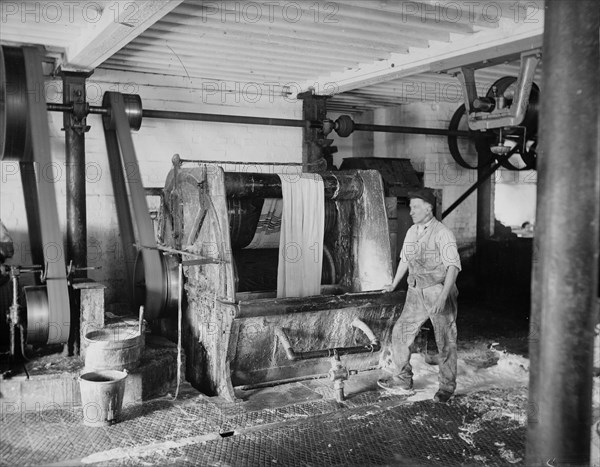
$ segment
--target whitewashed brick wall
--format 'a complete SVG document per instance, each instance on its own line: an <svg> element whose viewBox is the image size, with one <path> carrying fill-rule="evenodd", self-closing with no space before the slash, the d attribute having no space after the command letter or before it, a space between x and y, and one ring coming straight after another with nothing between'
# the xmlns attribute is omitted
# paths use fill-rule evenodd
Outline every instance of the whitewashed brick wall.
<svg viewBox="0 0 600 467"><path fill-rule="evenodd" d="M353 150L354 156L359 157L369 156L382 157L409 158L417 171L424 172L424 182L427 187L443 189L443 210L448 207L471 185L476 181L476 171L465 170L456 164L449 153L446 136L436 136L388 133L357 134L353 136L355 143ZM395 125L446 129L459 104L441 102L431 103L419 102L396 107L384 108L363 114L355 119L358 121L383 125ZM443 221L455 232L459 246L469 246L474 243L476 234L476 193L474 193Z"/></svg>

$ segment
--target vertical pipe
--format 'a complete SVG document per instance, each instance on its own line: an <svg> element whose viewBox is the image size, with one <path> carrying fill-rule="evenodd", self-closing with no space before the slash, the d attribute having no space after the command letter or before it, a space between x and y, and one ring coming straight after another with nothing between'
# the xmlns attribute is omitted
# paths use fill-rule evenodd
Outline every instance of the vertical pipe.
<svg viewBox="0 0 600 467"><path fill-rule="evenodd" d="M64 112L63 120L65 135L66 193L67 213L67 244L66 259L73 262L73 266L80 267L87 267L87 233L86 210L85 159L85 140L86 122L82 104L86 103L85 81L90 73L63 72L63 103L79 105L80 112ZM81 276L85 276L85 272L81 272Z"/></svg>
<svg viewBox="0 0 600 467"><path fill-rule="evenodd" d="M530 344L530 377L526 465L589 465L590 449L594 323L598 282L600 167L598 144L599 75L600 71L599 40L600 10L595 0L568 1L564 0L548 0L546 6L543 58L543 85L541 111L541 145L538 160L537 219L533 272Z"/></svg>

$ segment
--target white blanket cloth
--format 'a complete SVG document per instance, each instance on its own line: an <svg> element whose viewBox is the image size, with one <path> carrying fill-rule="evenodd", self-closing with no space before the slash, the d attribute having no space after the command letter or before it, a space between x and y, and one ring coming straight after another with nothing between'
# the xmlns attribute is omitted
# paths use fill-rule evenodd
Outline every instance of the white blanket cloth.
<svg viewBox="0 0 600 467"><path fill-rule="evenodd" d="M324 230L324 186L321 176L314 174L303 174L292 178L284 175L280 176L282 186L283 204L282 221L279 248L278 278L277 297L302 297L319 295L322 271L323 242Z"/></svg>

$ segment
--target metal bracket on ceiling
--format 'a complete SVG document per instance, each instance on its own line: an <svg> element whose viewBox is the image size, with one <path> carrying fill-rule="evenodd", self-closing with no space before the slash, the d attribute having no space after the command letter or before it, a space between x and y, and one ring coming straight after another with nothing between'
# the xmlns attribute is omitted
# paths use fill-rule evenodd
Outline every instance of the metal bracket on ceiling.
<svg viewBox="0 0 600 467"><path fill-rule="evenodd" d="M500 95L495 95L494 90L484 97L478 96L474 74L476 69L488 65L478 65L465 66L448 71L459 79L462 87L468 119L469 129L483 131L487 129L518 126L523 122L528 106L536 67L541 59L541 50L540 48L521 53L521 61L519 74L513 90L507 95L508 90Z"/></svg>

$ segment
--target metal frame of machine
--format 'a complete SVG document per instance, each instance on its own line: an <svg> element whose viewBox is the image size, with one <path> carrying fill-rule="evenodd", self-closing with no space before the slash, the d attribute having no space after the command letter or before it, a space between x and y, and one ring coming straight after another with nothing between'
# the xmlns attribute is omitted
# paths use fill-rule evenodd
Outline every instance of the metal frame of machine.
<svg viewBox="0 0 600 467"><path fill-rule="evenodd" d="M380 358L375 341L385 342L402 308L404 293L383 294L380 289L393 280L388 229L381 177L377 171L324 172L325 198L332 204L329 225L324 240L334 259L336 272L331 284L322 286L321 295L299 298L276 298L272 291L238 291L240 264L243 248L236 248L237 238L231 238L235 200L282 197L278 176L273 174L227 173L214 164L184 169L176 158L173 169L166 180L161 211L160 241L169 249L182 251L185 279L185 295L183 317L183 338L187 364L186 373L188 380L208 394L218 394L230 399L235 399L235 387L251 387L325 374L331 370L338 382L341 374L339 356L348 354L343 363L355 371L376 367ZM166 319L161 322L163 332L175 336L175 319ZM284 341L306 357L289 359L289 350Z"/></svg>

